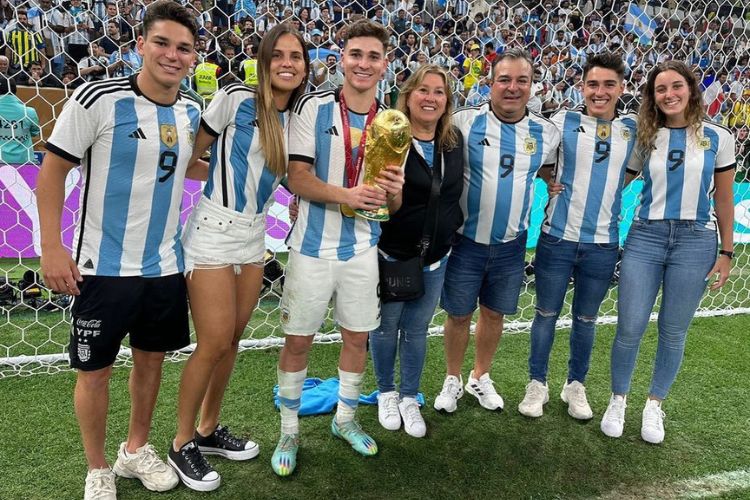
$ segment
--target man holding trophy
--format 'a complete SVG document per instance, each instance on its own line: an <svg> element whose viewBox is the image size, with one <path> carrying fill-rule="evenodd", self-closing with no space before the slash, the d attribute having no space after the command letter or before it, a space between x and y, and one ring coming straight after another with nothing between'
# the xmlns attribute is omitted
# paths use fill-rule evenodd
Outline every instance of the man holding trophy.
<svg viewBox="0 0 750 500"><path fill-rule="evenodd" d="M347 30L342 58L345 80L342 89L309 93L298 100L290 118L289 160L288 173L290 189L300 197L298 218L289 236L290 251L281 310L281 323L286 336L278 367L279 398L281 405L281 437L272 458L272 468L280 476L290 475L295 468L299 437L298 412L303 384L307 371L308 355L314 337L325 318L330 300L335 296L335 319L340 328L343 342L339 363L340 390L337 411L332 423L332 433L348 442L359 453L368 457L377 453L377 446L354 419L367 357L366 349L368 332L379 326L377 243L380 235L379 223L360 216L354 217L354 211L374 212L386 204L391 211L399 209L404 178L401 165L385 164L394 161L369 150L368 127L384 107L376 99L376 87L386 68L385 49L389 36L382 26L366 20L351 23ZM395 122L394 135L404 134L403 126ZM374 184L362 182L374 177ZM369 153L365 159L365 142Z"/></svg>

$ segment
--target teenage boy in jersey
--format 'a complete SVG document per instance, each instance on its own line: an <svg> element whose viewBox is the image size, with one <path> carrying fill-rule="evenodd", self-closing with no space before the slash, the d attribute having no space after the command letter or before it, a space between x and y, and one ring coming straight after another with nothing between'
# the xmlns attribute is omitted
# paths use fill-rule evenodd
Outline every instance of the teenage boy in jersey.
<svg viewBox="0 0 750 500"><path fill-rule="evenodd" d="M288 168L289 186L300 198L298 218L289 237L290 253L282 304L281 320L286 339L280 355L278 374L281 409L281 437L272 458L272 468L280 476L290 475L296 465L299 429L297 415L313 337L325 318L331 297L335 297L335 318L340 328L343 342L339 363L340 390L337 411L332 423L332 433L348 442L360 454L367 456L377 454L377 445L360 427L354 419L367 357L366 351L368 332L379 325L377 244L380 233L379 223L342 215L342 205L370 210L387 202L391 211L400 207L400 192L404 181L401 169L390 165L379 179L380 189L363 185L365 131L368 123L383 106L375 98L378 83L386 69L385 47L388 41L387 31L380 25L364 20L348 26L342 58L345 80L342 89L309 93L299 99L290 118L289 164Z"/></svg>
<svg viewBox="0 0 750 500"><path fill-rule="evenodd" d="M584 106L573 110L560 110L551 119L562 135L562 143L559 149L555 186L563 190L548 203L535 256L536 312L531 329L529 368L530 381L527 385L525 397L518 407L520 413L529 417L540 417L543 412L543 406L549 399L547 380L548 362L553 342L556 321L562 309L570 278L574 278L568 374L560 396L574 419L587 420L593 417L584 386L595 336L595 323L601 303L608 292L619 253L619 220L623 188L636 172L627 172L626 167L635 143L637 115L619 114L615 109L624 89L624 64L619 56L607 52L589 57L583 71L583 88Z"/></svg>
<svg viewBox="0 0 750 500"><path fill-rule="evenodd" d="M490 410L501 410L504 405L503 399L496 391L489 374L493 357L502 334L504 315L516 313L524 273L527 230L533 195L534 180L539 173L546 181L550 177L561 135L551 122L527 110L533 74L531 59L524 50L516 48L499 55L493 63L490 101L479 106L459 110L454 116L454 123L462 132L465 139L465 182L461 202L465 220L447 265L441 305L448 314L444 327L447 373L441 392L435 400L434 408L453 413L463 392L461 370L469 338L469 328L478 300L480 312L475 331L476 357L465 389L477 398L481 406Z"/></svg>
<svg viewBox="0 0 750 500"><path fill-rule="evenodd" d="M143 35L137 40L137 49L143 56L143 68L137 75L84 84L68 100L47 144L47 151L38 180L37 194L41 226L42 266L45 282L55 291L73 294L70 364L78 370L74 401L89 471L86 481L85 498L116 499L114 473L124 477L140 479L147 489L159 491L171 489L179 483L176 473L161 460L147 440L160 383L163 353L184 347L190 342L180 236L180 209L187 166L200 119L199 105L180 96L179 86L194 60L195 17L180 5L169 0L161 0L150 5L143 20ZM105 458L105 443L109 379L122 339L129 333L134 365L130 375L131 415L127 440L121 445L112 471ZM80 163L83 176L80 221L76 232L73 259L61 243L60 223L66 174Z"/></svg>

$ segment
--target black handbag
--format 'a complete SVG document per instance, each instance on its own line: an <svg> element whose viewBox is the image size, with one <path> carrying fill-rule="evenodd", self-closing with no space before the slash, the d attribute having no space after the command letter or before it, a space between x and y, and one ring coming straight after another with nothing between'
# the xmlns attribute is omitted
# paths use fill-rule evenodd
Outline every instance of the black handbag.
<svg viewBox="0 0 750 500"><path fill-rule="evenodd" d="M409 301L421 298L424 294L423 270L425 257L437 225L438 201L442 179L442 153L436 140L435 150L437 153L432 170L432 180L430 196L427 207L427 213L421 239L418 245L419 255L405 260L387 260L379 255L380 298L383 303L401 301Z"/></svg>

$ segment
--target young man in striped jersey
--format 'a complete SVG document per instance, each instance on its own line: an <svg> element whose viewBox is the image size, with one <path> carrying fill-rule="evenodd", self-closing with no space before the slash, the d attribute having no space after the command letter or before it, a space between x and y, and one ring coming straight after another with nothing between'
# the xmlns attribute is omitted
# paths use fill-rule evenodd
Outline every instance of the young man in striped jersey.
<svg viewBox="0 0 750 500"><path fill-rule="evenodd" d="M493 63L490 101L479 106L459 110L454 116L454 124L460 128L464 136L466 167L461 203L465 218L447 265L441 306L449 314L444 326L447 372L442 390L434 402L435 409L450 412L456 411L457 401L463 394L461 370L469 338L469 329L478 299L480 312L476 327L476 356L465 390L477 398L482 407L492 410L503 409L504 401L495 389L488 373L502 333L504 316L516 312L525 266L526 240L535 179L538 174L546 180L550 177L560 139L559 131L551 122L526 110L533 79L531 59L523 49L510 49L497 57Z"/></svg>
<svg viewBox="0 0 750 500"><path fill-rule="evenodd" d="M536 313L532 324L529 369L530 381L527 385L525 398L518 407L521 414L531 417L541 417L544 405L549 399L547 380L548 362L553 342L556 321L562 309L570 278L574 277L569 369L560 397L568 406L568 412L574 419L588 420L594 416L586 397L584 384L595 337L595 321L601 304L608 291L619 253L619 227L622 189L634 176L626 168L636 140L636 115L618 113L615 108L624 89L624 64L619 56L609 53L601 53L589 57L584 67L583 80L584 106L571 110L561 110L551 118L562 135L554 187L559 196L554 194L547 206L535 257L536 299Z"/></svg>
<svg viewBox="0 0 750 500"><path fill-rule="evenodd" d="M330 299L335 296L335 318L340 328L343 344L339 362L340 383L338 409L332 424L332 434L349 442L358 453L367 456L377 454L377 445L359 426L354 419L367 357L366 351L368 332L379 326L377 241L380 235L379 223L345 215L346 207L370 210L387 202L391 211L400 207L400 194L404 179L400 167L390 166L379 179L382 190L362 184L365 159L364 150L367 125L383 107L376 99L377 83L383 78L386 68L385 47L389 39L383 26L364 20L348 26L342 58L345 80L342 89L309 93L298 100L290 119L289 161L288 174L291 191L300 196L299 215L289 237L290 253L281 308L281 320L286 339L280 357L278 372L281 419L281 437L272 458L272 466L277 475L290 475L296 465L299 429L297 414L312 341L326 315Z"/></svg>
<svg viewBox="0 0 750 500"><path fill-rule="evenodd" d="M39 175L37 193L41 224L42 266L45 282L54 290L74 295L70 344L70 364L78 370L74 401L89 470L84 498L116 499L114 474L139 479L149 490L164 491L178 485L177 474L162 461L147 440L160 383L163 353L184 347L190 342L179 221L184 179L200 119L199 105L180 96L179 87L194 59L193 41L197 31L192 14L171 0L161 0L149 6L136 47L144 59L143 69L136 75L85 84L68 100L47 144L47 152ZM121 445L112 471L105 458L105 443L109 378L123 338L129 333L134 365L130 375L131 412L128 439ZM74 259L60 242L60 224L66 174L80 163L83 176L80 219L75 238Z"/></svg>

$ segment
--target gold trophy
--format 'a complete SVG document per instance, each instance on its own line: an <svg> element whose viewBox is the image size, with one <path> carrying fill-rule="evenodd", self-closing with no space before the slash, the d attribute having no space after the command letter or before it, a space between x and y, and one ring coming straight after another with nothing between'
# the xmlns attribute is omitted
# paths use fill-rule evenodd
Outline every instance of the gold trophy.
<svg viewBox="0 0 750 500"><path fill-rule="evenodd" d="M364 158L364 184L377 187L375 180L386 167L390 165L402 166L412 142L412 135L409 121L405 114L395 109L387 109L378 114L372 121L367 130ZM386 204L378 208L370 210L357 209L353 211L357 216L367 219L381 222L389 220L389 212Z"/></svg>

